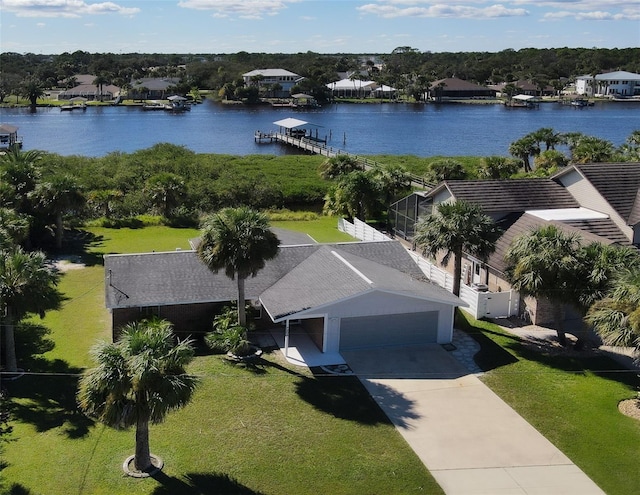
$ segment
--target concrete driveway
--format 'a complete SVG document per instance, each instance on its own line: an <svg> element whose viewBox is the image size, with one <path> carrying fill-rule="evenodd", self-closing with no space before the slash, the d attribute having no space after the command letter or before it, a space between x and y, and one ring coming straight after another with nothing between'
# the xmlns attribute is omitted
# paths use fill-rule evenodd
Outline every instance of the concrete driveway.
<svg viewBox="0 0 640 495"><path fill-rule="evenodd" d="M350 351L342 352L343 357L448 495L573 495L604 494L602 490L594 483L560 451L439 345L418 346Z"/></svg>

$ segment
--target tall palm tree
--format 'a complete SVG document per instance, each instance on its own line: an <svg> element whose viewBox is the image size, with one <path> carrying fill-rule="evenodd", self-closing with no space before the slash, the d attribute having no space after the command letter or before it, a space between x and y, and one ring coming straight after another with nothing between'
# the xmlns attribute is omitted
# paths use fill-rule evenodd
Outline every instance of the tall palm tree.
<svg viewBox="0 0 640 495"><path fill-rule="evenodd" d="M416 225L413 241L423 254L435 257L444 250L444 254L441 263L446 266L453 255L454 261L454 272L453 293L459 296L462 267L462 255L465 253L481 259L489 255L495 248L495 244L500 235L500 231L490 217L484 214L480 206L463 201L459 201L452 203L443 203L439 204L436 211L427 217L421 218Z"/></svg>
<svg viewBox="0 0 640 495"><path fill-rule="evenodd" d="M12 249L0 250L0 326L5 332L6 369L10 372L17 372L17 362L15 346L14 328L16 324L29 313L39 314L43 316L46 310L56 308L60 301L60 295L56 288L59 278L58 274L47 265L45 255L41 252L24 252L20 246Z"/></svg>
<svg viewBox="0 0 640 495"><path fill-rule="evenodd" d="M3 194L9 193L9 189L11 189L11 198L7 198L3 197L5 206L9 204L18 212L23 213L31 213L31 203L30 196L40 179L40 170L37 164L42 157L42 152L36 150L22 151L17 148L13 148L0 156L0 183L7 187Z"/></svg>
<svg viewBox="0 0 640 495"><path fill-rule="evenodd" d="M85 202L85 198L76 179L67 175L55 176L48 181L38 184L35 189L33 195L36 199L40 209L52 213L54 217L55 225L55 244L57 249L61 249L64 235L64 227L63 223L64 215L78 209L83 206Z"/></svg>
<svg viewBox="0 0 640 495"><path fill-rule="evenodd" d="M514 239L505 256L507 264L507 277L513 288L522 294L545 299L551 303L554 325L560 345L567 345L563 322L564 318L563 310L565 304L576 304L581 284L579 275L581 268L581 258L580 254L581 238L578 233L566 233L553 225L540 227L528 233Z"/></svg>
<svg viewBox="0 0 640 495"><path fill-rule="evenodd" d="M145 185L145 189L149 196L154 206L157 207L165 218L170 218L173 210L179 205L186 192L186 188L183 178L176 174L166 172L162 172L149 178Z"/></svg>
<svg viewBox="0 0 640 495"><path fill-rule="evenodd" d="M593 304L586 315L585 321L592 325L605 344L613 346L630 347L635 348L636 358L640 357L640 271L637 266L632 269L623 271L615 281L606 297Z"/></svg>
<svg viewBox="0 0 640 495"><path fill-rule="evenodd" d="M328 158L321 163L320 168L320 174L322 178L328 180L335 179L341 176L357 170L362 171L364 168L355 157L345 154L340 154L329 158Z"/></svg>
<svg viewBox="0 0 640 495"><path fill-rule="evenodd" d="M203 261L212 272L217 273L221 268L230 279L237 278L238 304L238 324L246 328L245 295L245 280L250 276L254 277L265 265L266 261L272 259L278 254L279 240L275 234L270 230L267 215L247 207L238 208L225 208L205 219L203 223L201 241L197 250L199 258Z"/></svg>
<svg viewBox="0 0 640 495"><path fill-rule="evenodd" d="M111 427L118 428L136 427L135 455L133 459L135 471L146 472L152 470L153 466L149 443L149 424L160 424L170 412L189 404L199 380L196 376L186 374L186 367L193 358L194 352L191 339L176 342L171 323L155 318L129 324L124 327L118 341L114 343L101 342L91 350L98 366L86 371L80 379L78 394L78 404L86 414Z"/></svg>
<svg viewBox="0 0 640 495"><path fill-rule="evenodd" d="M508 150L511 155L521 160L525 172L530 172L532 170L529 157L538 155L540 151L537 141L530 134L511 143Z"/></svg>
<svg viewBox="0 0 640 495"><path fill-rule="evenodd" d="M29 232L29 218L25 215L21 214L10 208L0 207L0 249L9 249L25 240Z"/></svg>
<svg viewBox="0 0 640 495"><path fill-rule="evenodd" d="M109 82L108 78L103 74L99 74L93 81L93 85L95 85L98 90L98 93L99 101L103 102L103 89L104 85L109 83Z"/></svg>
<svg viewBox="0 0 640 495"><path fill-rule="evenodd" d="M379 205L380 187L380 183L376 181L371 171L356 171L341 176L336 185L331 188L325 197L324 211L329 214L342 215L346 217L350 220L354 218L364 221Z"/></svg>
<svg viewBox="0 0 640 495"><path fill-rule="evenodd" d="M613 144L609 141L595 137L590 136L586 136L580 139L574 148L572 148L572 161L576 163L592 163L607 162L613 157L615 150Z"/></svg>
<svg viewBox="0 0 640 495"><path fill-rule="evenodd" d="M37 99L42 98L45 92L41 81L35 78L31 77L24 81L21 90L21 95L28 99L30 103L31 112L35 111L37 104Z"/></svg>

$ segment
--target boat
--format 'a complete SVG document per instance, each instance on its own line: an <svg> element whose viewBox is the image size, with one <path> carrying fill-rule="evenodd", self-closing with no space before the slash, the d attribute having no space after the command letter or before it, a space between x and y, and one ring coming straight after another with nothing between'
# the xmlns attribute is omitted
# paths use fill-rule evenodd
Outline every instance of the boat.
<svg viewBox="0 0 640 495"><path fill-rule="evenodd" d="M142 105L142 109L146 111L164 110L166 109L166 105L157 101L148 101L150 102L146 102Z"/></svg>
<svg viewBox="0 0 640 495"><path fill-rule="evenodd" d="M594 105L594 103L589 101L588 99L582 98L576 98L572 100L571 99L570 105L579 108L581 108Z"/></svg>

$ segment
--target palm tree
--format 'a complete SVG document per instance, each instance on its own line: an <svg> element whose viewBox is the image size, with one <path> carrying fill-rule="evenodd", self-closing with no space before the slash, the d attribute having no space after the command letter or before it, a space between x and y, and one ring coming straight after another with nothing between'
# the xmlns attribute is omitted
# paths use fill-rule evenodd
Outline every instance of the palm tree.
<svg viewBox="0 0 640 495"><path fill-rule="evenodd" d="M0 249L8 249L19 244L27 238L29 231L29 220L27 216L19 213L10 208L0 207Z"/></svg>
<svg viewBox="0 0 640 495"><path fill-rule="evenodd" d="M379 188L381 190L383 205L385 209L390 205L393 199L397 197L400 193L404 192L410 189L412 180L411 174L401 164L385 164L372 170L373 179L378 182Z"/></svg>
<svg viewBox="0 0 640 495"><path fill-rule="evenodd" d="M17 148L13 148L0 156L0 183L9 187L2 193L7 195L10 187L12 198L5 198L5 205L11 204L14 209L20 213L31 213L31 201L29 197L35 188L40 178L40 171L37 165L42 156L42 152L34 150L26 151L22 151Z"/></svg>
<svg viewBox="0 0 640 495"><path fill-rule="evenodd" d="M593 304L589 310L584 320L591 325L606 345L635 348L636 357L640 356L640 271L637 266L632 269L623 271L616 279L606 297Z"/></svg>
<svg viewBox="0 0 640 495"><path fill-rule="evenodd" d="M355 157L345 154L341 154L328 158L321 163L320 168L320 174L323 179L328 180L334 179L357 170L361 171L365 168L359 163Z"/></svg>
<svg viewBox="0 0 640 495"><path fill-rule="evenodd" d="M541 128L529 134L537 141L539 147L539 143L544 143L547 150L553 150L557 145L561 143L561 138L560 134L555 132L552 128Z"/></svg>
<svg viewBox="0 0 640 495"><path fill-rule="evenodd" d="M109 83L109 81L105 75L103 74L99 74L93 81L93 85L95 85L98 90L99 101L103 102L103 87L104 85Z"/></svg>
<svg viewBox="0 0 640 495"><path fill-rule="evenodd" d="M531 156L537 156L540 151L538 144L535 139L530 134L522 138L511 143L508 150L511 155L521 160L525 172L531 172L531 166L529 158Z"/></svg>
<svg viewBox="0 0 640 495"><path fill-rule="evenodd" d="M478 170L478 175L480 178L493 179L507 179L518 172L520 165L516 159L499 156L494 156L483 157L481 166Z"/></svg>
<svg viewBox="0 0 640 495"><path fill-rule="evenodd" d="M178 175L167 172L162 172L151 177L147 180L145 188L150 197L153 205L157 207L165 218L170 218L173 209L179 206L180 202L186 191L184 180Z"/></svg>
<svg viewBox="0 0 640 495"><path fill-rule="evenodd" d="M572 161L576 163L590 163L607 162L613 157L615 149L612 143L606 140L590 136L586 136L580 139L574 148L572 148Z"/></svg>
<svg viewBox="0 0 640 495"><path fill-rule="evenodd" d="M44 97L44 89L40 80L31 77L24 81L21 90L21 95L28 99L30 102L31 112L35 111L37 104L37 99Z"/></svg>
<svg viewBox="0 0 640 495"><path fill-rule="evenodd" d="M331 188L325 197L324 211L329 214L345 216L349 220L356 218L363 221L373 212L379 204L380 185L374 178L372 172L355 171L348 174L341 176L336 185Z"/></svg>
<svg viewBox="0 0 640 495"><path fill-rule="evenodd" d="M468 176L462 163L452 159L446 158L448 159L440 159L433 162L429 165L429 170L426 175L426 180L437 183L447 180L464 179Z"/></svg>
<svg viewBox="0 0 640 495"><path fill-rule="evenodd" d="M581 268L581 258L580 254L581 238L578 233L566 233L553 225L540 227L528 233L514 239L505 256L507 264L507 277L513 288L522 294L545 299L551 303L554 325L561 345L566 345L566 338L563 325L563 314L564 304L576 304L581 284L579 275Z"/></svg>
<svg viewBox="0 0 640 495"><path fill-rule="evenodd" d="M49 181L38 184L35 189L33 195L37 200L38 206L44 211L50 212L54 215L55 225L55 244L57 249L61 249L64 235L64 227L63 223L64 215L77 209L83 206L85 202L85 198L76 179L67 175L53 177Z"/></svg>
<svg viewBox="0 0 640 495"><path fill-rule="evenodd" d="M44 253L40 252L24 252L20 246L12 249L0 250L0 326L5 332L6 369L10 372L17 372L17 362L15 346L14 328L16 323L30 313L43 315L46 310L55 309L60 301L60 295L56 288L59 278L58 274L47 265Z"/></svg>
<svg viewBox="0 0 640 495"><path fill-rule="evenodd" d="M194 352L191 340L175 341L171 323L164 320L152 319L128 324L123 329L119 339L116 343L101 342L91 350L98 366L86 371L80 379L78 394L78 404L86 414L113 428L136 428L136 442L133 463L136 471L147 473L154 468L149 445L149 424L160 424L170 412L189 404L199 380L196 376L187 374L185 368L193 358Z"/></svg>
<svg viewBox="0 0 640 495"><path fill-rule="evenodd" d="M484 214L480 206L462 201L451 203L440 203L435 213L421 219L417 222L413 242L424 254L435 258L440 252L445 251L441 264L447 265L452 255L454 258L454 272L453 293L459 296L462 267L462 254L466 253L478 258L486 258L495 248L495 244L501 233L491 218Z"/></svg>
<svg viewBox="0 0 640 495"><path fill-rule="evenodd" d="M254 277L265 265L266 261L274 258L278 254L279 238L270 230L268 219L265 214L246 207L225 208L207 218L203 223L201 241L197 250L199 257L214 274L223 269L227 277L231 279L237 278L238 304L238 324L246 328L245 295L245 280L250 276Z"/></svg>

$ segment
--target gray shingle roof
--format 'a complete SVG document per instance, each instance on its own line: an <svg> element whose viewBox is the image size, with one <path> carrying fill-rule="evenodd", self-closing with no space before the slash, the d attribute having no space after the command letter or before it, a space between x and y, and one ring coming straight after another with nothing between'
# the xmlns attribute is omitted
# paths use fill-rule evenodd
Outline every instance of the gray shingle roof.
<svg viewBox="0 0 640 495"><path fill-rule="evenodd" d="M332 253L336 252L375 283L374 288L424 297L452 304L460 303L457 298L434 284L425 281L422 273L399 242L373 242L302 245L280 247L278 256L267 263L257 276L246 280L245 290L248 299L264 298L265 305L270 304L274 314L283 315L309 307L343 299L359 292L371 290L372 286ZM223 270L213 275L199 259L195 251L176 251L172 252L105 256L105 290L107 308L115 308L230 301L237 297L236 283L225 276Z"/></svg>
<svg viewBox="0 0 640 495"><path fill-rule="evenodd" d="M429 192L428 196L432 197L444 187L448 189L456 200L462 200L480 205L485 213L500 212L523 212L527 210L579 207L578 203L565 188L553 180L546 178L535 178L533 179L484 180L453 180L445 181Z"/></svg>

